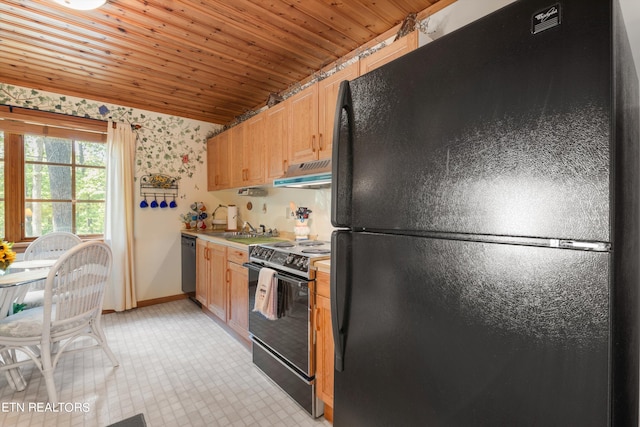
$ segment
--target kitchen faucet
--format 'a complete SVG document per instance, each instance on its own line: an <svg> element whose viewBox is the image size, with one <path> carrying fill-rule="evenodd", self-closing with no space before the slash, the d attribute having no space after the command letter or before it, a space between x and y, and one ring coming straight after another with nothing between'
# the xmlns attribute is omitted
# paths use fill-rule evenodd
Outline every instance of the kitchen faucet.
<svg viewBox="0 0 640 427"><path fill-rule="evenodd" d="M245 229L245 227L249 227L250 232L257 233L257 231L248 221L244 221L244 222L241 228L241 231Z"/></svg>

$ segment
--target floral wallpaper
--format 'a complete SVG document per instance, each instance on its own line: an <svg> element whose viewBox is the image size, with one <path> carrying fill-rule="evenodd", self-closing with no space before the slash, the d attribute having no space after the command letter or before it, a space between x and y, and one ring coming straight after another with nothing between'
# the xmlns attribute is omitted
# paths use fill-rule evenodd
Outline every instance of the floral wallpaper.
<svg viewBox="0 0 640 427"><path fill-rule="evenodd" d="M192 177L197 167L206 163L206 139L223 126L210 123L120 106L46 92L0 83L0 104L103 120L109 120L131 124L136 135L137 165L136 176L159 173L180 177Z"/></svg>

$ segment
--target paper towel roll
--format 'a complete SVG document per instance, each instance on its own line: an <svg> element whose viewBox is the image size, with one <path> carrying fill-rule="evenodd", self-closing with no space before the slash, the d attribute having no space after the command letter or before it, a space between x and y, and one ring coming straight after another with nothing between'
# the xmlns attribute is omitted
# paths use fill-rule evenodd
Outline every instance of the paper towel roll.
<svg viewBox="0 0 640 427"><path fill-rule="evenodd" d="M230 230L237 230L237 206L233 205L229 205L228 207L227 220L227 229Z"/></svg>

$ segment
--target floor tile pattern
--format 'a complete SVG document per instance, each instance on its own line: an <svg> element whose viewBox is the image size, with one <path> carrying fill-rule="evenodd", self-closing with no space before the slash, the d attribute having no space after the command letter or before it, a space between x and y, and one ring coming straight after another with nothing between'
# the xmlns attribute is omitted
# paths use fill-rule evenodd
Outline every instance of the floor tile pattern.
<svg viewBox="0 0 640 427"><path fill-rule="evenodd" d="M92 350L63 356L54 374L59 398L64 404L57 407L46 406L47 394L44 380L40 372L31 365L23 368L23 374L28 383L26 390L16 393L8 386L5 376L0 374L0 425L20 427L35 426L91 426L102 427L143 412L149 427L174 426L239 426L293 426L329 427L329 423L322 418L314 420L252 364L250 351L228 334L188 299L103 316L103 323L108 342L121 364L115 369L101 350Z"/></svg>

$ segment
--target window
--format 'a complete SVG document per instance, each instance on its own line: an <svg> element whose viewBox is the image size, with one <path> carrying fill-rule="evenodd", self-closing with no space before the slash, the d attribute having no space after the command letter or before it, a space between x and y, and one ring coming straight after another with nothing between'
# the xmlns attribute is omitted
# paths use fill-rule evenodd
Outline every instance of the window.
<svg viewBox="0 0 640 427"><path fill-rule="evenodd" d="M20 120L0 108L0 172L4 185L0 185L0 230L5 239L16 242L26 242L53 231L66 231L83 236L101 236L104 231L104 221L106 178L106 123L87 119L81 119L48 113L32 112L38 115L25 120L29 112L21 109ZM99 128L101 132L84 130L82 125L91 129Z"/></svg>

